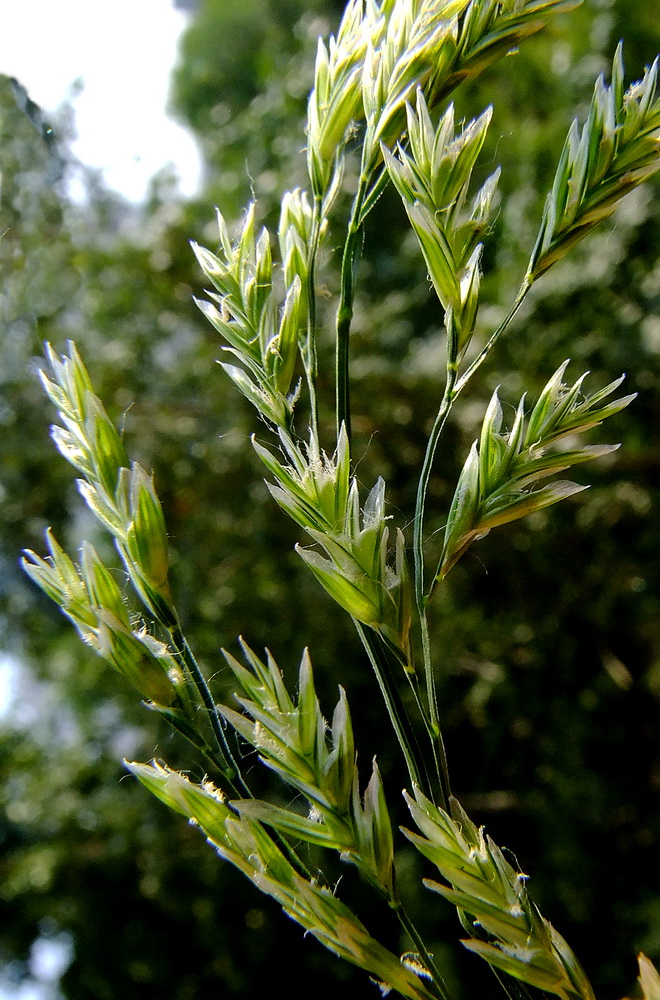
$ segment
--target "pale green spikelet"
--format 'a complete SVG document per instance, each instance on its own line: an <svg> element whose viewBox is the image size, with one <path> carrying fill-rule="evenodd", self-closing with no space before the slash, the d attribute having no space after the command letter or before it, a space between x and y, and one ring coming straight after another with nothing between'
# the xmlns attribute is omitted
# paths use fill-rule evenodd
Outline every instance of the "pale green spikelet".
<svg viewBox="0 0 660 1000"><path fill-rule="evenodd" d="M283 195L281 202L278 230L278 239L284 277L285 287L290 290L295 286L297 277L301 287L298 309L298 319L301 327L304 326L309 309L307 285L309 274L309 264L314 236L314 213L307 197L307 193L298 188ZM289 352L284 352L287 357ZM293 356L295 360L295 350Z"/></svg>
<svg viewBox="0 0 660 1000"><path fill-rule="evenodd" d="M567 943L541 915L527 893L527 877L512 868L497 845L474 825L456 800L451 801L451 816L416 790L414 799L405 795L412 816L422 836L404 829L405 834L421 853L434 863L449 886L425 879L425 885L454 904L461 915L463 926L476 937L462 941L466 947L482 957L491 965L528 984L559 996L563 1000L595 1000L591 985Z"/></svg>
<svg viewBox="0 0 660 1000"><path fill-rule="evenodd" d="M610 87L606 86L602 77L596 83L588 119L580 132L576 120L572 124L557 169L552 190L547 198L541 227L528 269L528 281L535 280L612 213L621 199L660 168L660 97L657 92L658 58L645 72L643 78L624 91L622 49L620 44L614 57Z"/></svg>
<svg viewBox="0 0 660 1000"><path fill-rule="evenodd" d="M177 697L185 694L183 677L168 647L147 632L146 627L135 628L130 619L130 613L116 580L89 543L82 544L80 572L49 531L46 536L50 554L45 560L30 550L25 553L22 565L28 574L60 608L75 626L83 641L120 673L146 698L158 706L170 706Z"/></svg>
<svg viewBox="0 0 660 1000"><path fill-rule="evenodd" d="M308 104L307 125L307 153L308 171L314 197L324 204L324 211L328 210L337 193L343 169L343 150L353 125L363 117L362 98L362 76L368 44L375 44L385 24L375 0L350 0L346 7L336 36L331 36L327 45L320 38L318 43L314 81Z"/></svg>
<svg viewBox="0 0 660 1000"><path fill-rule="evenodd" d="M45 348L52 375L41 372L41 381L49 397L59 411L60 418L64 426L52 426L52 437L61 454L88 479L99 483L105 492L112 495L116 487L119 469L130 464L118 432L108 417L100 400L94 393L91 380L74 343L68 342L69 354L59 358L48 343Z"/></svg>
<svg viewBox="0 0 660 1000"><path fill-rule="evenodd" d="M294 701L286 690L280 670L269 652L264 663L244 642L242 646L248 670L224 650L224 656L245 693L235 695L245 714L240 714L225 705L220 707L223 717L259 752L262 762L307 799L308 816L251 798L235 804L240 812L273 827L284 834L340 852L345 859L353 862L370 882L390 895L393 887L393 843L391 825L378 769L374 760L371 778L362 799L360 794L352 725L345 693L342 688L330 727L322 715L315 689L311 662L306 651L302 658L299 673L298 699Z"/></svg>
<svg viewBox="0 0 660 1000"><path fill-rule="evenodd" d="M299 449L287 448L294 465L282 465L268 450L253 441L256 452L278 483L267 485L275 500L305 530L324 552L297 547L297 551L329 594L357 620L379 631L404 662L410 663L410 620L412 604L411 587L407 569L403 534L398 530L393 555L388 548L389 532L385 510L385 484L380 478L370 492L361 513L358 484L350 469L350 453L346 431L342 427L335 455L331 458L321 452L313 434L305 454Z"/></svg>
<svg viewBox="0 0 660 1000"><path fill-rule="evenodd" d="M169 558L169 548L166 528L162 507L154 489L153 480L137 463L133 463L129 473L125 476L126 492L125 498L126 520L125 540L120 543L119 548L134 583L151 608L162 602L171 606L171 594L168 580Z"/></svg>
<svg viewBox="0 0 660 1000"><path fill-rule="evenodd" d="M210 783L195 784L183 775L157 763L145 764L127 762L126 766L157 798L201 828L220 856L237 867L262 891L277 900L287 914L331 951L374 976L388 989L394 989L411 1000L431 1000L431 995L416 974L371 936L359 920L335 894L315 881L300 876L260 823L242 812L239 804L230 801Z"/></svg>
<svg viewBox="0 0 660 1000"><path fill-rule="evenodd" d="M405 126L405 106L418 88L423 89L439 63L444 61L443 50L455 31L458 17L468 5L468 0L454 0L440 5L434 0L422 0L415 4L403 0L394 4L379 46L370 45L367 50L362 81L362 91L366 128L362 153L362 175L367 176L381 158L381 144L391 145L398 141Z"/></svg>
<svg viewBox="0 0 660 1000"><path fill-rule="evenodd" d="M549 506L586 488L571 482L559 481L537 488L538 482L573 466L609 453L619 445L599 445L549 450L561 440L590 429L625 407L635 398L634 393L605 404L603 400L621 385L623 377L591 395L583 395L581 391L584 375L571 387L564 385L563 378L568 362L564 362L547 383L525 425L524 396L519 403L512 429L508 434L502 432L502 411L497 391L493 395L483 422L479 444L474 443L461 473L448 516L443 550L435 580L442 580L472 542L484 536L493 528Z"/></svg>
<svg viewBox="0 0 660 1000"><path fill-rule="evenodd" d="M46 350L52 377L42 373L42 381L49 396L58 408L62 426L54 425L51 433L60 452L84 477L78 481L79 491L92 512L112 535L136 589L149 608L163 624L171 625L174 621L168 577L168 541L163 513L150 476L136 463L131 463L119 434L93 390L91 381L74 344L69 343L69 354L59 358L48 344Z"/></svg>
<svg viewBox="0 0 660 1000"><path fill-rule="evenodd" d="M268 231L263 227L257 236L255 225L255 206L253 202L246 212L238 239L232 244L224 218L218 213L221 247L219 256L193 243L193 248L200 266L219 294L208 292L208 300L196 300L201 311L229 345L223 349L238 359L241 367L223 362L223 368L241 392L272 425L285 427L289 425L293 410L293 400L287 396L292 382L299 343L299 330L305 325L302 274L294 273L281 305L273 285L273 262ZM292 270L295 245L287 248L288 266Z"/></svg>
<svg viewBox="0 0 660 1000"><path fill-rule="evenodd" d="M416 234L436 293L447 315L445 321L450 337L450 362L459 363L468 346L475 326L478 307L482 245L480 239L487 225L500 171L491 175L475 196L470 207L467 201L472 172L484 142L492 112L490 108L455 134L454 109L451 104L434 130L422 90L418 90L415 110L407 105L409 150L398 147L395 156L384 148L383 153L390 176L402 199L412 227Z"/></svg>
<svg viewBox="0 0 660 1000"><path fill-rule="evenodd" d="M430 1000L434 995L429 992L418 976L428 974L421 965L417 971L386 949L370 935L362 923L328 888L295 875L292 889L264 876L256 876L254 880L257 886L278 900L287 914L308 930L327 948L345 960L369 972L374 978L384 997L392 990L411 1000Z"/></svg>
<svg viewBox="0 0 660 1000"><path fill-rule="evenodd" d="M583 0L471 0L452 35L451 45L446 43L442 56L427 87L428 102L433 105L442 100L460 84L477 76L496 61L513 51L526 39L544 28L551 17L572 10L581 4Z"/></svg>

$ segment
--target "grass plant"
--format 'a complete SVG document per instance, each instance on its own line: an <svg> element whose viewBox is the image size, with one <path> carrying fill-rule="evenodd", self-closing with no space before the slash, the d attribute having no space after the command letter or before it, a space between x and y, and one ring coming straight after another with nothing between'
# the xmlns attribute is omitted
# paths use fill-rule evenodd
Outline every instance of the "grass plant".
<svg viewBox="0 0 660 1000"><path fill-rule="evenodd" d="M567 1000L594 1000L593 988L572 949L534 904L526 878L467 814L453 794L436 691L437 653L431 648L426 609L466 551L496 527L558 503L586 487L557 476L618 446L583 443L589 431L631 403L633 395L615 396L623 378L586 392L586 375L567 381L568 360L551 375L535 403L521 397L507 430L498 391L485 406L480 434L467 455L448 509L440 559L430 566L425 543L429 478L451 407L502 336L514 336L514 318L533 284L614 211L620 199L660 168L660 107L656 63L626 89L621 46L614 55L610 84L599 78L586 122L569 130L520 287L501 326L484 338L479 321L482 257L497 193L499 170L475 189L473 179L493 110L458 125L450 94L558 16L568 14L581 0L350 0L335 36L319 43L305 137L310 189L283 192L277 233L257 226L258 206L251 204L236 227L218 211L218 249L193 248L210 289L198 305L223 340L223 371L257 412L255 447L275 502L304 532L297 551L313 576L353 622L383 696L384 720L395 736L409 776L406 789L386 788L375 760L364 785L347 697L342 688L329 723L318 701L310 655L303 653L295 694L269 651L262 659L243 641L243 663L224 652L235 682L235 705L221 704L185 635L170 581L167 526L151 476L128 456L121 436L107 415L74 344L61 356L48 346L43 385L58 413L53 442L78 473L81 497L116 544L127 586L86 542L76 564L49 533L47 557L27 551L24 569L72 621L82 639L131 683L146 703L189 741L208 780L196 782L159 761L126 765L151 793L199 827L220 857L235 866L326 948L365 970L382 988L416 1000L450 1000L453 992L401 897L395 860L397 843L409 843L436 868L436 879L419 883L431 906L455 906L468 950L491 966L509 997L537 989ZM379 197L390 180L401 198L434 292L445 335L445 381L419 475L410 539L388 512L386 483L379 477L365 494L357 480L351 445L351 328L363 228L377 223ZM400 957L371 936L358 915L306 860L305 844L349 862L398 920L410 949ZM349 199L335 327L334 429L322 417L317 343L329 337L318 321L320 249L343 216L335 210ZM294 805L255 796L245 765L245 746L252 747L266 769L289 788ZM660 1000L660 980L649 960L640 955L640 983L645 1000ZM413 828L397 830L390 815L403 790ZM352 197L343 182L348 157L360 164Z"/></svg>

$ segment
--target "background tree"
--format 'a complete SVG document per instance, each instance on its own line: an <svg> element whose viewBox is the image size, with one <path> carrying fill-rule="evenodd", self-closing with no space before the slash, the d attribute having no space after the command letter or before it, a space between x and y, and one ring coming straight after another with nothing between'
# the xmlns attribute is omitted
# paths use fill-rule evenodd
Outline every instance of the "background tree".
<svg viewBox="0 0 660 1000"><path fill-rule="evenodd" d="M73 639L66 625L18 572L16 559L25 545L39 549L47 523L74 547L91 529L68 472L47 439L48 412L33 374L43 341L75 336L91 367L99 393L123 423L134 455L155 473L174 547L177 602L205 663L220 670L217 650L243 631L255 650L267 643L291 670L308 641L324 671L323 694L334 703L340 663L355 662L348 692L364 738L363 755L376 750L386 779L396 765L379 744L370 710L374 685L354 639L321 591L311 586L292 549L296 534L274 509L245 445L253 420L212 364L220 349L190 300L203 286L187 240L214 241L213 202L237 218L252 186L266 217L275 211L273 196L300 179L301 130L317 32L334 28L341 5L286 3L201 4L182 43L172 102L200 136L209 165L205 189L196 202L183 203L162 176L144 206L132 211L91 179L85 208L67 203L60 178L66 167L67 121L55 125L55 142L6 79L0 92L3 238L2 438L2 616L6 651L21 663L18 696L3 722L0 887L0 954L9 975L22 978L34 939L69 933L74 957L60 987L66 998L225 995L248 996L277 978L302 996L313 974L317 992L365 988L363 976L324 954L209 854L194 834L123 778L120 757L162 754L185 767L186 751ZM454 574L431 623L445 654L439 689L444 726L459 796L501 843L525 843L522 869L533 873L537 897L593 972L599 995L622 996L632 985L636 949L660 958L658 885L653 864L658 836L658 707L657 474L660 210L657 183L625 203L613 222L543 281L451 425L449 461L431 483L431 508L440 529L457 472L494 386L513 401L524 386L541 388L546 371L570 354L602 385L626 368L638 401L616 420L623 449L588 475L595 487L578 501L492 534ZM606 70L617 40L625 37L627 74L636 79L660 42L652 0L592 1L555 24L472 86L459 112L471 117L497 95L489 156L502 166L503 205L485 266L492 320L508 299L524 265L560 144L576 107L585 110L596 73ZM354 338L358 389L354 428L360 475L370 482L375 467L385 475L400 509L412 510L410 467L420 462L437 392L439 319L397 199L388 191L388 229L367 230ZM491 984L467 958L454 972L466 995ZM456 921L450 910L444 924L432 928L440 955ZM207 44L233 31L234 45ZM396 948L396 929L383 928Z"/></svg>

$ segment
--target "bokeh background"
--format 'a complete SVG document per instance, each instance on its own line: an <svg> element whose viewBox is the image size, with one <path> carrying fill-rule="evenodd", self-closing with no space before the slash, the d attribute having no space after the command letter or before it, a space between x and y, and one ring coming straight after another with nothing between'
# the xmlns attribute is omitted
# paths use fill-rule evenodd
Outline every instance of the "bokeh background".
<svg viewBox="0 0 660 1000"><path fill-rule="evenodd" d="M158 173L141 203L127 202L70 153L76 124L66 106L47 121L8 77L0 77L0 318L0 676L11 681L0 715L0 995L3 1000L187 1000L248 997L282 988L292 997L377 996L366 976L331 957L210 851L198 835L126 776L120 760L159 757L198 773L185 748L77 638L55 608L30 585L17 564L24 546L41 551L48 524L71 551L87 536L110 555L48 437L50 410L35 377L45 339L61 350L74 337L110 412L122 424L131 455L153 470L170 529L176 598L190 638L222 694L227 679L218 650L244 635L255 649L268 645L292 678L304 645L310 645L324 709L331 714L339 682L348 689L362 761L377 753L395 807L404 777L382 722L375 685L350 624L314 583L293 551L297 531L275 509L249 444L255 417L215 365L221 346L191 300L203 287L188 240L215 245L214 205L234 219L254 193L264 221L275 221L280 192L304 182L303 128L317 35L335 29L343 4L326 0L197 0L190 8L171 82L171 109L197 140L205 166L199 193L184 197L171 170ZM495 385L512 406L524 390L534 397L558 364L570 356L573 377L589 368L592 389L625 372L638 400L592 439L624 442L612 457L577 471L593 488L570 502L491 533L455 570L432 612L441 708L456 793L472 816L515 855L542 909L578 952L603 1000L633 991L639 949L660 962L660 587L660 186L656 180L624 202L615 218L540 282L511 332L457 406L431 483L429 549L433 553L460 468ZM636 80L660 48L657 0L587 0L456 98L460 118L496 106L482 176L502 164L502 200L485 255L483 333L494 328L516 292L561 144L574 114L584 120L595 76L606 71L619 38L624 38L627 78ZM439 317L403 213L390 191L367 228L353 339L357 473L366 486L383 474L396 524L410 524L416 475L441 389L442 353ZM498 995L489 973L455 943L461 932L454 912L436 896L412 894L410 902L459 998ZM344 866L322 862L370 928L395 950L404 946ZM330 318L341 232L338 225L323 266ZM399 864L404 887L431 873L403 845ZM322 385L326 427L332 427L331 376ZM321 344L322 361L333 356L329 332Z"/></svg>

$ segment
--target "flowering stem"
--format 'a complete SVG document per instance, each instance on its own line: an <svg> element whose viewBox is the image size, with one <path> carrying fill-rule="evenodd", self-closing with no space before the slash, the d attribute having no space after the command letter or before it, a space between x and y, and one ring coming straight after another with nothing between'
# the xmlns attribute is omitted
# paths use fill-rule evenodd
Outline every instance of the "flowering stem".
<svg viewBox="0 0 660 1000"><path fill-rule="evenodd" d="M480 353L458 380L458 361L450 355L447 364L447 375L444 394L428 441L418 485L414 524L414 538L413 543L414 559L415 595L420 622L423 656L434 756L444 795L447 800L451 794L451 790L444 742L441 733L428 627L427 606L434 590L435 580L428 595L425 594L423 544L425 507L429 481L438 443L454 400L490 353L517 313L531 287L532 281L526 276L511 308Z"/></svg>
<svg viewBox="0 0 660 1000"><path fill-rule="evenodd" d="M421 615L425 608L423 538L424 519L426 498L431 471L439 439L443 430L456 393L455 388L457 373L457 364L448 363L445 390L427 445L417 490L414 524L414 538L413 543L414 557L415 593L418 610Z"/></svg>
<svg viewBox="0 0 660 1000"><path fill-rule="evenodd" d="M436 771L442 792L444 803L444 808L447 809L452 793L445 747L439 720L439 715L435 682L432 666L430 643L426 606L419 611L425 673L427 685L427 696L430 716L429 723L430 736Z"/></svg>
<svg viewBox="0 0 660 1000"><path fill-rule="evenodd" d="M456 383L454 391L453 398L457 397L490 353L502 335L508 328L532 286L533 279L526 276L519 290L515 300L505 318L492 335L482 350Z"/></svg>
<svg viewBox="0 0 660 1000"><path fill-rule="evenodd" d="M372 633L366 630L357 620L353 618L356 629L371 663L395 733L405 760L410 780L413 785L425 791L424 794L433 799L431 784L421 752L414 731L402 702L399 690L376 638Z"/></svg>
<svg viewBox="0 0 660 1000"><path fill-rule="evenodd" d="M448 801L451 791L445 750L440 728L436 689L432 661L426 608L427 600L424 591L424 572L423 535L426 495L436 449L454 398L454 388L457 372L457 363L449 361L447 365L447 376L444 394L428 442L418 485L414 525L414 560L415 594L421 630L422 647L432 745L435 762L445 801Z"/></svg>
<svg viewBox="0 0 660 1000"><path fill-rule="evenodd" d="M307 265L307 295L308 305L307 334L303 358L309 396L310 418L310 425L313 436L318 441L318 406L316 392L316 383L318 368L316 341L316 301L315 282L316 264L322 221L322 197L316 196L314 206L309 251Z"/></svg>
<svg viewBox="0 0 660 1000"><path fill-rule="evenodd" d="M342 259L340 298L337 314L336 327L336 430L338 439L343 423L350 443L351 435L351 422L349 388L349 347L350 329L353 316L355 273L358 256L362 209L366 197L370 177L363 175L353 203Z"/></svg>
<svg viewBox="0 0 660 1000"><path fill-rule="evenodd" d="M192 726L169 711L158 708L159 713L165 717L168 723L194 747L201 752L210 765L224 777L226 769L226 763L213 749L201 735Z"/></svg>
<svg viewBox="0 0 660 1000"><path fill-rule="evenodd" d="M432 957L418 931L399 900L394 898L389 904L396 914L401 926L409 937L423 965L430 975L430 987L439 1000L449 1000L449 989L436 966Z"/></svg>
<svg viewBox="0 0 660 1000"><path fill-rule="evenodd" d="M223 723L217 710L207 682L197 662L179 625L170 627L170 633L175 653L191 677L205 707L220 753L220 758L223 764L222 774L233 795L240 796L241 792L251 797L251 793L241 774L228 743Z"/></svg>

